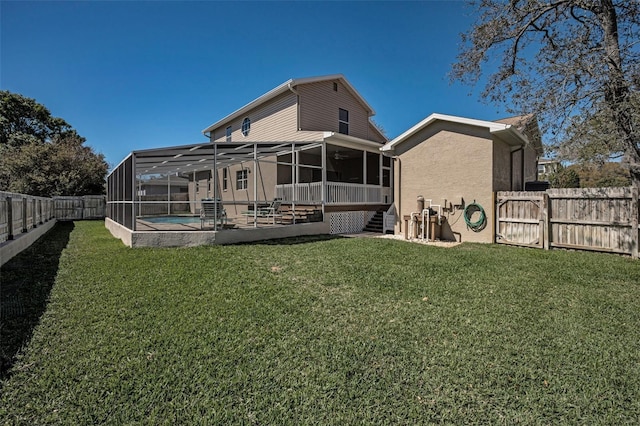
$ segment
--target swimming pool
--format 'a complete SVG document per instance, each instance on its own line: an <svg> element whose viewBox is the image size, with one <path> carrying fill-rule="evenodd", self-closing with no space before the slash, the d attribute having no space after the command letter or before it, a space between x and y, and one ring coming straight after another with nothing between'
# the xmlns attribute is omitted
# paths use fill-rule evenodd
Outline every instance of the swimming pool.
<svg viewBox="0 0 640 426"><path fill-rule="evenodd" d="M152 223L177 224L191 224L200 223L200 216L157 216L155 217L150 217L142 218L144 221Z"/></svg>

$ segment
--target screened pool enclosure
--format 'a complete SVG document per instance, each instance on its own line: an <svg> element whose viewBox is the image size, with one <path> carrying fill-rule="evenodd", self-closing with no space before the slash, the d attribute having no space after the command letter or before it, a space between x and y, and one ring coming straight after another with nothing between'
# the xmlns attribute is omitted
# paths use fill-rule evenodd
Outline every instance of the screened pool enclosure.
<svg viewBox="0 0 640 426"><path fill-rule="evenodd" d="M363 206L382 206L390 204L391 170L390 158L381 156L378 144L356 145L315 142L291 142L203 143L163 148L134 151L111 172L107 180L107 218L130 231L216 231L286 226L304 223L325 222L327 214L333 211L362 210Z"/></svg>

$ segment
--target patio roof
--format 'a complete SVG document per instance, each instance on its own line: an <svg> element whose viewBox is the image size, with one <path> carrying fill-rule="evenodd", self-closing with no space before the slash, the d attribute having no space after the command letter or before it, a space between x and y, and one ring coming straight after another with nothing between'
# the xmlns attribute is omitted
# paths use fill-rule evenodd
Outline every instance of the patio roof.
<svg viewBox="0 0 640 426"><path fill-rule="evenodd" d="M289 153L293 150L298 151L321 146L321 142L306 142L288 141L286 142L248 142L212 143L206 142L177 146L133 151L131 155L135 158L136 174L154 174L191 173L196 171L207 170L228 165L252 161Z"/></svg>

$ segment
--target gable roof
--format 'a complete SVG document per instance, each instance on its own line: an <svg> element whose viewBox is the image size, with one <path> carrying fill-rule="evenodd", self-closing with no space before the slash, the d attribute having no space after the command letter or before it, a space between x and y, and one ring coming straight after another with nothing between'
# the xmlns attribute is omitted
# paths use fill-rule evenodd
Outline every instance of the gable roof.
<svg viewBox="0 0 640 426"><path fill-rule="evenodd" d="M375 111L348 81L342 74L334 74L322 76L293 79L288 80L242 107L204 129L202 132L204 134L213 130L228 122L233 120L247 113L254 108L285 92L290 91L295 92L295 87L299 85L326 81L335 80L340 80L351 94L362 104L371 116L375 115Z"/></svg>
<svg viewBox="0 0 640 426"><path fill-rule="evenodd" d="M526 115L514 116L497 120L495 122L513 125L522 133L527 137L531 145L532 145L539 155L542 155L544 150L542 144L538 123L535 114L527 114Z"/></svg>
<svg viewBox="0 0 640 426"><path fill-rule="evenodd" d="M523 145L529 142L527 137L520 132L514 125L510 124L482 120L472 119L456 116L433 113L403 133L386 144L380 150L384 152L393 151L395 146L405 141L410 137L437 121L443 121L479 127L487 128L490 132L506 142L510 145Z"/></svg>
<svg viewBox="0 0 640 426"><path fill-rule="evenodd" d="M523 131L526 127L529 124L530 120L534 118L534 114L529 114L525 115L515 116L499 119L494 121L497 123L512 125L516 127L519 131Z"/></svg>

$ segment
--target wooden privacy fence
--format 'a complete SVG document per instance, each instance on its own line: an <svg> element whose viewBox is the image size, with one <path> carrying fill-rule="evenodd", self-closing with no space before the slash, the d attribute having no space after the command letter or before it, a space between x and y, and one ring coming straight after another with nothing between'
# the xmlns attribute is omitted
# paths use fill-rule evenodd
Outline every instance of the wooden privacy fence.
<svg viewBox="0 0 640 426"><path fill-rule="evenodd" d="M56 219L62 220L101 219L105 217L106 209L106 198L102 195L92 195L88 196L57 196L53 198Z"/></svg>
<svg viewBox="0 0 640 426"><path fill-rule="evenodd" d="M97 219L105 217L106 205L105 196L86 196L45 198L7 192L0 192L0 244L22 233L26 233L51 219L64 220Z"/></svg>
<svg viewBox="0 0 640 426"><path fill-rule="evenodd" d="M0 192L0 243L12 239L15 235L28 232L32 229L54 218L54 204L53 200L49 198L37 197L7 192Z"/></svg>
<svg viewBox="0 0 640 426"><path fill-rule="evenodd" d="M638 257L639 239L639 217L638 188L601 188L551 189L544 192L496 192L496 243L549 249L553 247L590 250L625 254Z"/></svg>

